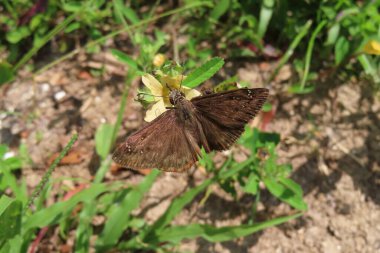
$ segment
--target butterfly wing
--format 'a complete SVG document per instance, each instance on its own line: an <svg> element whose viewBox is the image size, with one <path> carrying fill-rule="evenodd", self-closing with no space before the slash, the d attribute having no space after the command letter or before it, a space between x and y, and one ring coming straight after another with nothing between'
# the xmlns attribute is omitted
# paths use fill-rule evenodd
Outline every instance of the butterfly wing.
<svg viewBox="0 0 380 253"><path fill-rule="evenodd" d="M136 169L153 168L157 168L166 171L178 172L187 170L194 164L197 159L197 154L196 152L187 138L188 134L185 130L182 123L177 119L174 109L167 111L138 131L128 137L126 141L118 146L113 155L113 160L124 167Z"/></svg>
<svg viewBox="0 0 380 253"><path fill-rule="evenodd" d="M241 89L222 92L196 97L191 100L197 111L197 118L201 124L209 146L211 150L227 150L240 136L244 130L244 126L259 112L266 100L269 92L268 89L263 88L251 89L245 88Z"/></svg>

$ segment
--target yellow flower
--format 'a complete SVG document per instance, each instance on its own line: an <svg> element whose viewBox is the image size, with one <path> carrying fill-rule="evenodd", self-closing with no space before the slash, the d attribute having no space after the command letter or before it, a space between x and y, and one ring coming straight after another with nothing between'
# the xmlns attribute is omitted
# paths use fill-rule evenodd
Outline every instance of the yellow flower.
<svg viewBox="0 0 380 253"><path fill-rule="evenodd" d="M380 43L378 41L374 40L369 40L365 45L363 49L364 52L368 54L371 54L380 55Z"/></svg>
<svg viewBox="0 0 380 253"><path fill-rule="evenodd" d="M181 90L185 95L186 98L190 100L192 98L200 95L201 93L194 89L191 89L187 87L182 86L180 87L181 83L187 76L180 75L172 77L168 75L164 75L160 77L161 83L153 76L149 74L145 74L142 78L142 81L146 87L150 90L152 95L154 96L154 103L152 107L147 111L144 120L148 122L152 121L161 114L167 110L166 107L172 107L171 102L170 104L169 97L170 89L181 89Z"/></svg>
<svg viewBox="0 0 380 253"><path fill-rule="evenodd" d="M161 54L156 54L153 59L153 65L157 67L159 67L163 65L164 64L166 59L165 55Z"/></svg>

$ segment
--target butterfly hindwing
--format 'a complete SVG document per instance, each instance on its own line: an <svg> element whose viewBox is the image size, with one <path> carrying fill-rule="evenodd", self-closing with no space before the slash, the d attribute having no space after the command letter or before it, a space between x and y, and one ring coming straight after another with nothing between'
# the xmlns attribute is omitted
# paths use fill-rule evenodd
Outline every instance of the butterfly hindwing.
<svg viewBox="0 0 380 253"><path fill-rule="evenodd" d="M178 120L173 109L164 113L141 129L127 138L125 142L119 145L113 155L113 159L122 166L135 169L154 168L158 168L165 171L183 171L188 169L195 163L197 155L186 138L183 126Z"/></svg>
<svg viewBox="0 0 380 253"><path fill-rule="evenodd" d="M229 148L239 137L243 133L245 124L247 124L260 110L268 96L268 90L264 88L250 89L243 88L243 89L234 90L216 93L193 98L191 101L195 107L197 112L197 117L201 124L209 145L212 150L224 150Z"/></svg>

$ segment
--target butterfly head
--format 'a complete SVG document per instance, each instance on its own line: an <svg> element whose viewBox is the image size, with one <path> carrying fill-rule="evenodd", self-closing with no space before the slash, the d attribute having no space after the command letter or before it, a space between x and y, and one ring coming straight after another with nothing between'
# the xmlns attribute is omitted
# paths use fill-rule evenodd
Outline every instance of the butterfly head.
<svg viewBox="0 0 380 253"><path fill-rule="evenodd" d="M179 90L175 89L174 89L170 91L169 96L170 103L173 105L175 105L180 101L181 101L185 98L185 94Z"/></svg>

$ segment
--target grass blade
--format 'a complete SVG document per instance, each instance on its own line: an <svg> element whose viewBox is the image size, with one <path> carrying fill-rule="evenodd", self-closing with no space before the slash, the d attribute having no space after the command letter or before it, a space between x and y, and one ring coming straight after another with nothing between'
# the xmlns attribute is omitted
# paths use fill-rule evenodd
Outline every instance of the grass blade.
<svg viewBox="0 0 380 253"><path fill-rule="evenodd" d="M263 38L267 29L268 25L273 13L273 10L275 2L274 0L266 0L262 1L260 13L260 18L258 28L258 36L260 39Z"/></svg>
<svg viewBox="0 0 380 253"><path fill-rule="evenodd" d="M302 215L302 213L298 213L293 215L282 217L276 218L271 220L250 225L232 226L220 227L216 227L205 224L193 224L185 226L180 226L170 227L161 232L158 236L157 239L158 242L170 242L177 243L185 239L193 239L201 237L208 241L213 242L220 242L227 241L247 236L251 234L273 226L275 226L288 221L296 218Z"/></svg>
<svg viewBox="0 0 380 253"><path fill-rule="evenodd" d="M95 145L97 154L104 160L106 158L110 151L112 143L111 144L114 126L110 124L101 124L98 128L95 134Z"/></svg>
<svg viewBox="0 0 380 253"><path fill-rule="evenodd" d="M130 214L134 209L138 207L144 195L151 187L160 172L157 170L153 170L144 180L143 182L129 192L123 200L119 203L114 204L103 230L97 241L97 251L103 251L111 246L116 244L123 232L129 225L130 218Z"/></svg>
<svg viewBox="0 0 380 253"><path fill-rule="evenodd" d="M317 35L319 34L322 29L327 23L327 21L325 20L320 23L319 23L317 27L313 32L308 44L307 50L305 58L305 66L303 76L301 83L302 90L305 86L305 84L308 76L310 65L313 47L314 47L314 43Z"/></svg>

